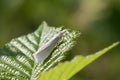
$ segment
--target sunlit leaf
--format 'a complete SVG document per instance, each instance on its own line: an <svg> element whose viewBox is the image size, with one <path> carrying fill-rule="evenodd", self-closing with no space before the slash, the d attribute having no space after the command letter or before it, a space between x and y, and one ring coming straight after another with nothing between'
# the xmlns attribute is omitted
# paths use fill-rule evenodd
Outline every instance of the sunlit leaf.
<svg viewBox="0 0 120 80"><path fill-rule="evenodd" d="M46 72L42 72L44 73L40 74L40 76L39 80L68 80L74 75L85 67L92 62L98 58L102 55L109 51L111 49L119 44L119 42L117 42L112 45L96 53L85 57L83 56L77 56L71 61L67 61L63 63L61 63L57 66L56 67L51 69Z"/></svg>
<svg viewBox="0 0 120 80"><path fill-rule="evenodd" d="M59 62L64 59L65 55L67 54L66 52L68 51L74 46L75 40L78 37L79 33L80 32L71 31L73 30L64 29L61 27L57 28L48 26L45 22L43 22L38 29L34 32L30 34L13 39L13 40L6 44L4 48L0 49L0 80L36 80L38 78L38 74L47 70ZM34 54L43 46L57 34L64 30L66 31L62 38L57 44L54 48L52 52L50 54L49 52L48 58L44 61L40 63L36 63L33 54ZM41 58L45 56L40 56Z"/></svg>

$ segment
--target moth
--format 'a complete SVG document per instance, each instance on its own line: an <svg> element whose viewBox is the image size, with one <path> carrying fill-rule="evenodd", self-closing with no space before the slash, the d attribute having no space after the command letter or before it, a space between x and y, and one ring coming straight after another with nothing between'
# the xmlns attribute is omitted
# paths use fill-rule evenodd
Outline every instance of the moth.
<svg viewBox="0 0 120 80"><path fill-rule="evenodd" d="M58 33L50 40L44 45L39 49L38 50L33 56L34 56L35 62L40 63L44 61L50 54L53 50L58 42L62 37L65 32L65 30L62 31Z"/></svg>

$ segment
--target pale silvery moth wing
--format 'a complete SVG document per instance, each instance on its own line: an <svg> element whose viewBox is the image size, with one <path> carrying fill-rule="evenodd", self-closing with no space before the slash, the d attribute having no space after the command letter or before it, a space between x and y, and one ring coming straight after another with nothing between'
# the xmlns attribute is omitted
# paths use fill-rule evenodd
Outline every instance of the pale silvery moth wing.
<svg viewBox="0 0 120 80"><path fill-rule="evenodd" d="M61 38L65 32L64 30L62 31L57 34L50 40L44 45L34 54L34 58L37 63L41 63L42 62L48 57L55 47L57 43Z"/></svg>

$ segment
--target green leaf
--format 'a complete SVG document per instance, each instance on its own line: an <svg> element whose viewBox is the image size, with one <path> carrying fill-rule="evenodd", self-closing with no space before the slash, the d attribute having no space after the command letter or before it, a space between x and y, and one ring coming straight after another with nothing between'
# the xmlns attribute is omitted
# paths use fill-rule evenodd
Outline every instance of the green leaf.
<svg viewBox="0 0 120 80"><path fill-rule="evenodd" d="M75 57L72 61L67 61L63 63L60 64L54 68L51 69L46 72L41 73L40 76L39 80L68 80L79 71L81 70L89 64L98 58L102 55L104 54L111 49L119 44L119 42L117 42L112 45L96 53L92 55L86 56L87 57L79 56Z"/></svg>
<svg viewBox="0 0 120 80"><path fill-rule="evenodd" d="M0 79L3 80L36 80L38 78L38 74L45 71L49 69L62 60L63 60L69 50L74 46L75 40L79 35L79 32L76 32L72 30L64 29L61 27L57 28L48 26L45 22L43 22L38 29L34 32L30 34L13 39L13 40L6 44L4 48L0 49ZM38 51L38 49L45 45L54 35L64 30L66 31L64 35L60 41L59 41L57 45L53 50L47 59L43 62L39 64L35 62L33 55L34 54Z"/></svg>

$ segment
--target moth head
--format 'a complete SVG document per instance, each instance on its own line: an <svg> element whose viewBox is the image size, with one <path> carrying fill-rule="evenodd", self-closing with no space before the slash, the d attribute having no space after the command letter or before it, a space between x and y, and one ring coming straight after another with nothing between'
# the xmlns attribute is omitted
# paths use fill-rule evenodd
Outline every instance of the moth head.
<svg viewBox="0 0 120 80"><path fill-rule="evenodd" d="M59 37L60 39L66 31L64 30L62 31L57 34Z"/></svg>

